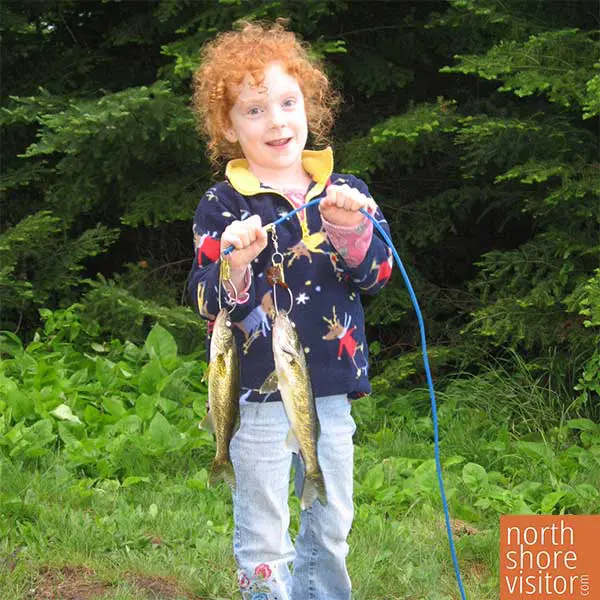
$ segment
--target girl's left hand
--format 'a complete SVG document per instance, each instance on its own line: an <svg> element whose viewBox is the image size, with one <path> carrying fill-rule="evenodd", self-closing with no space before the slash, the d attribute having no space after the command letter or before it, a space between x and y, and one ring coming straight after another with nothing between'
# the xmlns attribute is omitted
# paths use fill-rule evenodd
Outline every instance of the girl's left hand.
<svg viewBox="0 0 600 600"><path fill-rule="evenodd" d="M327 189L326 196L318 205L322 218L334 225L349 227L357 225L362 222L365 217L359 210L365 208L372 213L376 210L376 205L373 199L363 194L358 190L347 185L330 185Z"/></svg>

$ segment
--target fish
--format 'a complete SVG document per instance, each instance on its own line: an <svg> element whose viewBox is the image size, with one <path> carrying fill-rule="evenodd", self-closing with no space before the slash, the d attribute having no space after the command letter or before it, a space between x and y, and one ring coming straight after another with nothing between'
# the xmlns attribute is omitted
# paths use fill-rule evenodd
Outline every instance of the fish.
<svg viewBox="0 0 600 600"><path fill-rule="evenodd" d="M208 382L208 409L207 414L200 426L215 434L216 448L215 457L209 473L209 485L214 486L218 481L223 480L234 490L236 485L234 470L231 460L229 448L231 440L239 427L240 365L237 346L234 337L228 312L226 308L222 308L217 315L215 320L210 343L210 360L205 378Z"/></svg>
<svg viewBox="0 0 600 600"><path fill-rule="evenodd" d="M300 501L302 509L310 508L317 498L323 506L327 505L327 497L324 478L318 459L317 446L320 430L315 401L312 390L308 367L303 348L294 325L286 313L278 312L274 319L272 327L272 344L275 367L274 372L269 375L259 390L262 393L274 392L278 389L281 395L286 414L290 423L290 428L286 443L291 449L300 453L305 467L305 476Z"/></svg>

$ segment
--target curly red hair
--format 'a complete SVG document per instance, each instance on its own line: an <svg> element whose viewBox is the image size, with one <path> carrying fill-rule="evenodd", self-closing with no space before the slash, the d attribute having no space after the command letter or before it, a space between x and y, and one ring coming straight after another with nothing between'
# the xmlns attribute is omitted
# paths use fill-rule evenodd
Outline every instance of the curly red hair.
<svg viewBox="0 0 600 600"><path fill-rule="evenodd" d="M226 141L224 131L231 126L229 115L245 76L249 74L257 85L263 82L265 66L274 60L282 63L288 73L296 79L304 96L309 131L313 134L316 143L327 143L326 136L333 126L335 111L340 101L339 95L333 90L320 62L309 55L308 45L300 41L294 33L285 30L284 20L279 19L273 24L242 21L240 30L222 33L201 48L201 64L193 76L194 91L192 101L192 109L195 114L199 131L207 137L209 154L214 165L218 165L221 159L239 158L243 156L240 146Z"/></svg>

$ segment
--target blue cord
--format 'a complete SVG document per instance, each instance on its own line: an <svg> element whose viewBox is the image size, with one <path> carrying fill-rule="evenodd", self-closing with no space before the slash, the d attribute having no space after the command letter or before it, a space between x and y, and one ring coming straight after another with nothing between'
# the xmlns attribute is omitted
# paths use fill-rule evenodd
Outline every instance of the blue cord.
<svg viewBox="0 0 600 600"><path fill-rule="evenodd" d="M317 204L321 201L321 198L317 198L299 207L284 215L272 223L264 227L274 228L278 225L287 220L299 212L306 209L311 206ZM235 250L235 246L232 245L226 248L222 254L226 256Z"/></svg>
<svg viewBox="0 0 600 600"><path fill-rule="evenodd" d="M381 235L392 252L397 265L401 272L415 310L419 324L424 364L431 402L434 431L434 448L436 467L438 480L444 511L446 527L455 573L462 600L467 600L461 578L451 529L449 511L443 482L439 448L439 438L437 412L437 407L429 363L426 341L425 328L421 311L415 294L402 262L391 240L381 225L364 208L359 211L367 216Z"/></svg>
<svg viewBox="0 0 600 600"><path fill-rule="evenodd" d="M446 529L456 577L462 600L467 600L462 582L451 529L449 511L443 482L439 446L439 437L437 413L437 407L427 351L425 328L421 311L415 294L403 264L389 236L375 218L364 209L360 209L360 212L369 218L392 252L397 265L401 272L415 310L419 325L424 365L431 403L434 429L434 448L436 467L439 486L444 510ZM300 211L319 203L321 199L317 198L297 208L267 226L273 228L291 217ZM230 246L222 253L226 255L231 253L236 247Z"/></svg>

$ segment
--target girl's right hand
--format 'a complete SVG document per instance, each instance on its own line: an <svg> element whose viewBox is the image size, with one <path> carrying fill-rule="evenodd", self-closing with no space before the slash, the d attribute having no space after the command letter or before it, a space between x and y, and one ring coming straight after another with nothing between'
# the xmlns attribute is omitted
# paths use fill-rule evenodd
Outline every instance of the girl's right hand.
<svg viewBox="0 0 600 600"><path fill-rule="evenodd" d="M232 244L236 249L227 256L233 271L243 272L252 261L264 250L268 243L268 237L266 231L263 230L260 215L254 215L243 221L234 221L226 227L221 237L220 248L221 253Z"/></svg>

